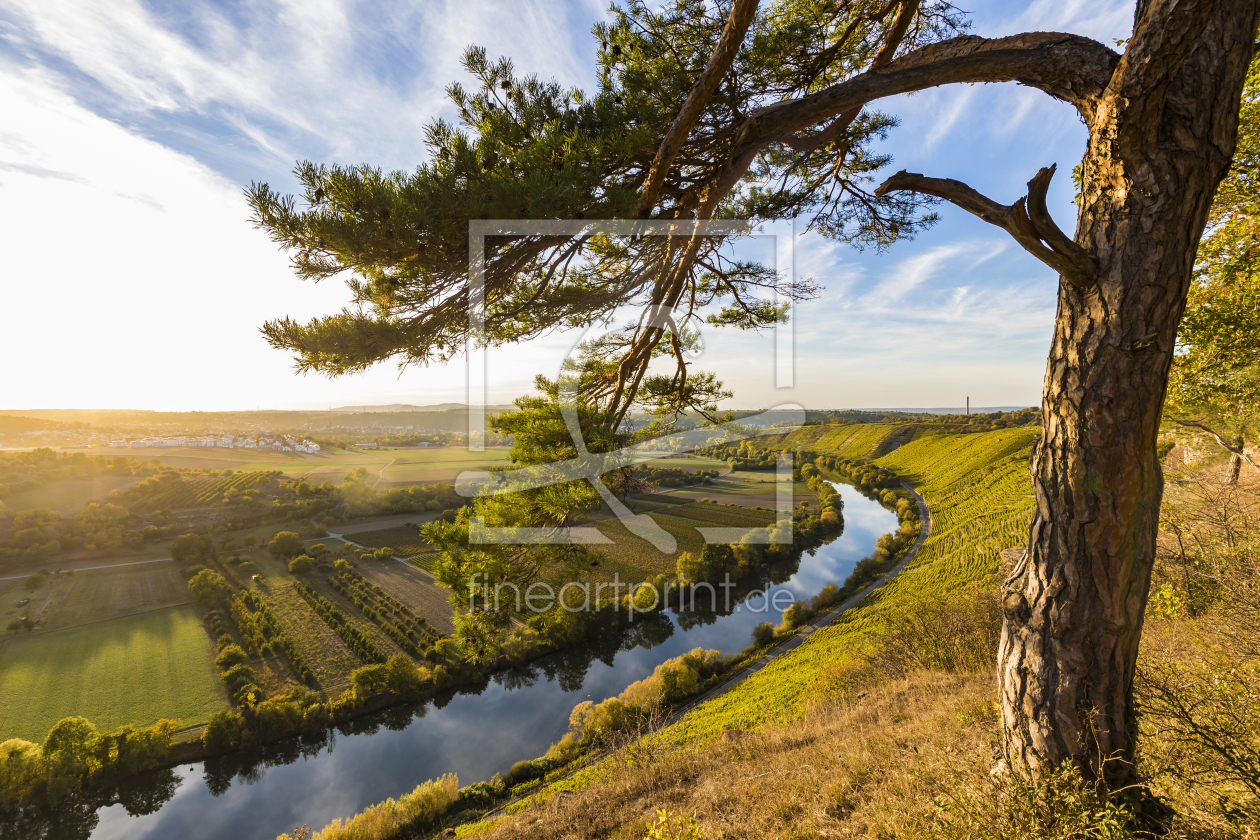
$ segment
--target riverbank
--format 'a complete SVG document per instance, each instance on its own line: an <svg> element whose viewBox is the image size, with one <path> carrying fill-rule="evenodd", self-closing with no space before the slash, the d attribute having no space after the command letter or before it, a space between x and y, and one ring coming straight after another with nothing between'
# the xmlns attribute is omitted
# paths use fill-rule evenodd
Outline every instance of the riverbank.
<svg viewBox="0 0 1260 840"><path fill-rule="evenodd" d="M754 672L692 705L641 746L630 746L648 756L675 755L680 766L712 749L720 752L763 733L797 731L813 709L829 708L842 697L857 697L869 651L880 648L903 616L919 616L928 628L948 633L951 625L931 611L979 587L983 591L996 583L1000 549L1018 545L1033 505L1026 464L1035 436L1022 429L966 435L926 435L867 463L897 473L916 496L925 528L912 550L892 567L897 571L865 589L833 621L823 622ZM497 817L460 829L460 836L551 837L561 824L574 837L610 836L620 824L611 783L640 791L636 797L673 809L672 792L646 793L635 773L612 759L598 761L563 779L550 780L530 796L504 809ZM817 445L829 430L813 428L800 431L801 441L789 435L774 446L797 445L825 455L833 451ZM585 808L590 795L610 805L597 814ZM838 429L833 436L843 445L846 430ZM641 803L634 813L636 819L644 811Z"/></svg>
<svg viewBox="0 0 1260 840"><path fill-rule="evenodd" d="M747 645L754 625L776 617L762 597L731 610L658 614L637 622L625 635L593 641L496 674L462 694L443 691L426 704L391 706L337 725L333 730L270 743L249 754L226 755L171 768L151 777L180 792L173 801L156 800L152 814L130 814L121 802L99 810L101 836L170 836L177 824L187 837L211 837L242 830L257 834L261 824L275 835L299 823L352 814L386 796L403 794L421 780L454 771L470 782L507 770L515 761L542 753L567 730L569 710L588 694L594 699L616 695L629 683L646 676L660 662L701 646L734 655ZM844 487L846 533L770 585L770 593L785 588L793 600L814 595L828 582L844 579L850 569L895 522L888 512ZM317 780L337 777L335 790ZM486 721L503 721L503 725L486 726Z"/></svg>

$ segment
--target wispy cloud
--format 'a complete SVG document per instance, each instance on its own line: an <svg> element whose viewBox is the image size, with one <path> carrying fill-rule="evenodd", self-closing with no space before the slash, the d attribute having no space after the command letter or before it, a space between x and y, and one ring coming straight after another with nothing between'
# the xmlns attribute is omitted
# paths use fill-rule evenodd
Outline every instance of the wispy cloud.
<svg viewBox="0 0 1260 840"><path fill-rule="evenodd" d="M389 167L413 167L424 154L419 142L423 122L447 111L442 88L464 76L458 62L464 47L474 43L515 58L519 69L573 84L592 82L594 48L584 30L601 12L600 4L519 3L506 0L461 0L417 5L356 3L349 0L244 4L228 8L197 0L158 11L136 0L94 4L64 0L0 0L0 13L9 19L2 43L10 58L59 72L64 86L92 111L133 120L148 132L170 131L171 123L187 122L193 134L205 130L207 119L236 136L238 149L220 148L220 165L234 175L247 166L265 170L288 166L295 157L377 162Z"/></svg>

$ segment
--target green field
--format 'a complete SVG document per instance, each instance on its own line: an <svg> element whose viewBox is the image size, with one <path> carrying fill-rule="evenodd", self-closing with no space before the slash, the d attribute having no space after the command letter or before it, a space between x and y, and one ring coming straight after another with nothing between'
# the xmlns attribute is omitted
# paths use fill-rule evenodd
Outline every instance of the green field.
<svg viewBox="0 0 1260 840"><path fill-rule="evenodd" d="M493 448L474 454L461 447L410 448L349 450L329 449L313 454L258 449L191 448L83 449L67 450L111 458L120 456L144 460L155 460L171 466L202 469L249 471L278 470L289 476L302 476L312 482L337 481L356 468L366 469L373 481L384 467L395 461L382 478L382 484L451 481L462 471L506 462L507 448ZM49 489L55 494L60 493L59 486L70 482L59 482ZM89 499L78 490L76 498ZM79 504L71 513L77 513L83 506Z"/></svg>
<svg viewBox="0 0 1260 840"><path fill-rule="evenodd" d="M361 545L377 549L390 547L397 556L410 556L434 551L433 546L416 530L402 526L369 531L363 531L344 534L347 538Z"/></svg>
<svg viewBox="0 0 1260 840"><path fill-rule="evenodd" d="M52 510L66 517L71 517L81 512L89 500L96 499L104 504L113 490L124 490L137 484L143 479L138 476L124 476L103 475L88 479L67 479L55 481L41 487L13 494L4 500L7 509L14 513L26 510Z"/></svg>
<svg viewBox="0 0 1260 840"><path fill-rule="evenodd" d="M37 623L40 631L50 631L185 603L192 600L185 581L173 561L52 575L34 591L28 590L23 580L7 581L0 607L0 631L10 638L26 631L4 631L10 621L24 615ZM19 601L29 598L31 602L22 607L17 606Z"/></svg>
<svg viewBox="0 0 1260 840"><path fill-rule="evenodd" d="M724 470L729 466L726 462L698 455L685 454L656 458L647 462L646 466L676 468L692 470L713 469Z"/></svg>
<svg viewBox="0 0 1260 840"><path fill-rule="evenodd" d="M503 448L488 449L482 452L470 452L461 446L447 448L390 450L382 453L395 457L394 463L386 468L382 476L382 486L389 484L409 484L442 481L452 481L463 471L483 470L488 467L507 465L508 450Z"/></svg>
<svg viewBox="0 0 1260 840"><path fill-rule="evenodd" d="M180 719L185 727L206 722L212 713L228 706L227 698L212 661L213 647L193 608L181 606L54 632L7 640L0 648L0 741L15 737L41 743L48 730L63 717L82 715L104 732L125 724L148 725L162 718Z"/></svg>

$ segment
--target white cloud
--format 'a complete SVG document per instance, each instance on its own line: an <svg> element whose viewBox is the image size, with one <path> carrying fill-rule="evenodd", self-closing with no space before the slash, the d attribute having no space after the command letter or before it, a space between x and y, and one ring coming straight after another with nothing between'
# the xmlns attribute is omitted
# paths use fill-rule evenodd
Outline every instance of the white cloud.
<svg viewBox="0 0 1260 840"><path fill-rule="evenodd" d="M112 407L194 409L264 406L316 407L333 402L415 401L436 402L465 397L463 364L440 369L412 369L401 376L389 365L341 381L294 377L286 354L268 348L256 330L263 319L287 314L301 319L339 309L348 297L340 284L308 285L296 280L272 242L247 224L248 209L238 187L194 161L83 109L43 74L0 68L0 113L6 114L10 130L0 137L0 161L21 154L22 161L5 169L0 194L0 226L7 232L3 292L7 323L0 335L0 356L5 365L3 407ZM490 395L494 402L528 391L530 377L555 353L544 344L520 348L498 364L500 387Z"/></svg>
<svg viewBox="0 0 1260 840"><path fill-rule="evenodd" d="M446 111L443 88L452 81L468 79L458 62L465 46L476 43L516 59L518 70L558 78L563 84L591 83L594 50L586 33L569 25L569 16L576 13L593 20L603 11L597 2L585 0L579 5L466 0L408 6L382 6L339 0L245 4L227 12L205 1L177 7L181 18L163 17L138 0L115 0L106 4L69 0L0 0L11 19L7 40L28 56L52 55L76 70L68 75L82 96L95 100L120 112L178 120L206 116L233 126L286 170L294 158L307 156L380 162L389 167L412 168L422 156L419 138L426 119ZM82 86L80 74L92 80Z"/></svg>

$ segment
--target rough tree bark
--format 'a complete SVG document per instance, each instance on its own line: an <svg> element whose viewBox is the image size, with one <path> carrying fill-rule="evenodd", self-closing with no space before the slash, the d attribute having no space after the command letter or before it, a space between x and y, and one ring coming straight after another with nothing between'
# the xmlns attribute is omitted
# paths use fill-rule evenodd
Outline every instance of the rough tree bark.
<svg viewBox="0 0 1260 840"><path fill-rule="evenodd" d="M1034 455L1032 472L1037 504L1027 551L1003 585L1004 621L998 671L1006 760L1034 777L1070 759L1115 784L1128 777L1134 744L1131 690L1150 579L1163 481L1156 453L1156 441L1177 328L1185 306L1195 254L1216 186L1226 173L1234 150L1240 94L1254 46L1258 5L1250 0L1154 3L1140 6L1134 37L1095 113L1083 166L1083 192L1075 241L1098 263L1094 283L1061 282L1056 322L1043 393L1044 435Z"/></svg>
<svg viewBox="0 0 1260 840"><path fill-rule="evenodd" d="M1051 220L1044 201L1053 166L1031 179L1027 198L1005 207L957 181L899 172L876 191L912 190L942 197L1009 232L1022 246L1061 274L1058 308L1043 394L1043 436L1033 456L1032 475L1037 503L1027 550L1003 582L1004 625L997 666L1006 762L1015 771L1034 779L1070 760L1092 777L1122 784L1130 775L1134 743L1131 690L1150 579L1163 482L1155 447L1177 330L1184 309L1197 247L1217 185L1227 172L1234 149L1241 92L1253 49L1260 4L1252 0L1154 0L1139 4L1133 37L1099 95L1080 83L1037 86L1076 104L1089 130L1076 236L1070 240Z"/></svg>

